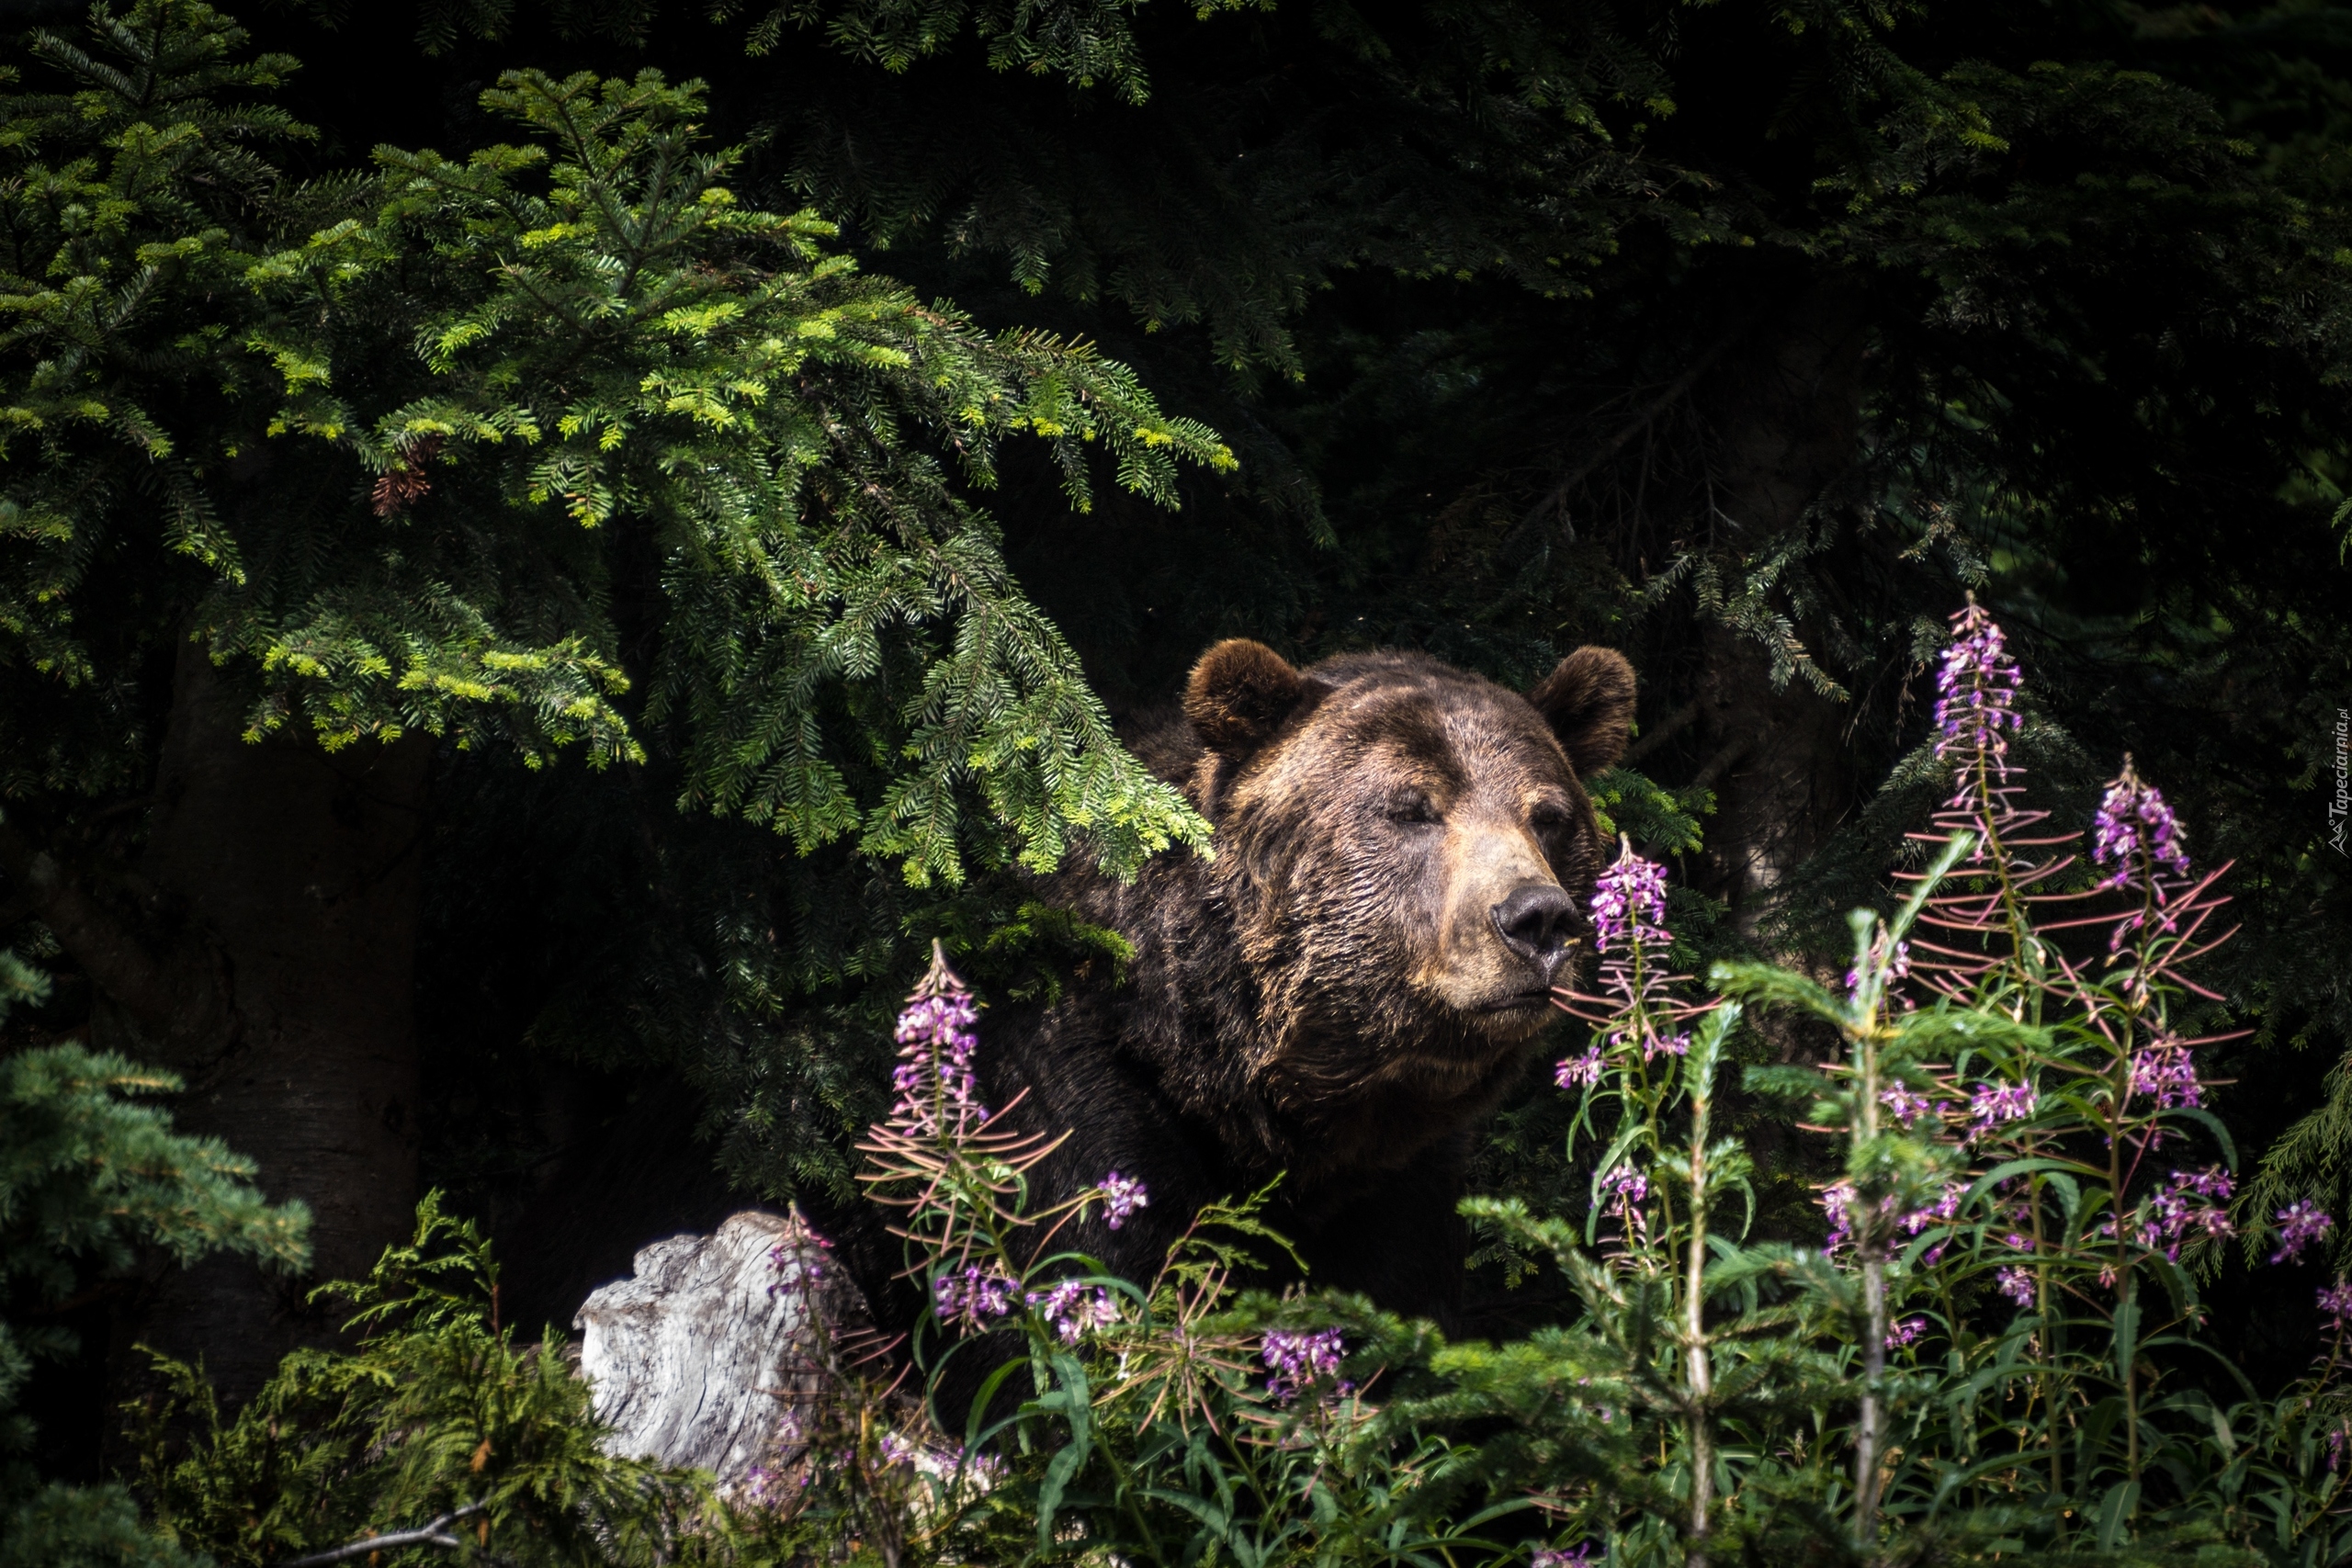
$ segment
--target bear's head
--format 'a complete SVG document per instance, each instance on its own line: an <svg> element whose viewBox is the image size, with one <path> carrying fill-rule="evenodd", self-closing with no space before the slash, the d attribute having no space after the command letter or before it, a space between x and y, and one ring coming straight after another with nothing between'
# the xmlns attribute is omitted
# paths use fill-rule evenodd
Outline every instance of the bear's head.
<svg viewBox="0 0 2352 1568"><path fill-rule="evenodd" d="M1217 875L1267 1021L1250 1073L1278 1103L1328 1122L1380 1100L1412 1102L1419 1123L1444 1105L1492 1095L1555 1011L1550 998L1589 943L1585 905L1605 852L1581 778L1614 763L1625 747L1634 704L1634 672L1617 651L1580 648L1524 695L1423 656L1382 652L1342 656L1300 671L1261 644L1238 638L1213 646L1191 673L1183 712L1202 748L1189 792L1214 825Z"/></svg>

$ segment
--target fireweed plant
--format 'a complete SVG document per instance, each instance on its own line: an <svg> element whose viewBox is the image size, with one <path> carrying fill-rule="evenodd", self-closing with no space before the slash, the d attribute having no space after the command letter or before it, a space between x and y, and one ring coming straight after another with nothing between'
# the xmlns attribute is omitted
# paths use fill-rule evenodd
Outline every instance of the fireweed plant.
<svg viewBox="0 0 2352 1568"><path fill-rule="evenodd" d="M1349 1358L1342 1330L1309 1319L1309 1304L1237 1292L1235 1274L1286 1243L1257 1218L1272 1190L1204 1207L1148 1283L1123 1280L1056 1240L1071 1219L1097 1205L1114 1230L1151 1200L1145 1183L1113 1169L1093 1187L1058 1204L1033 1208L1028 1176L1059 1140L1007 1130L1004 1107L982 1105L972 1069L979 1010L936 948L933 966L900 1015L895 1105L862 1145L867 1191L898 1215L893 1226L931 1307L913 1332L912 1359L924 1374L933 1428L959 1432L903 1540L943 1561L1272 1564L1310 1560L1372 1562L1490 1560L1502 1549L1474 1533L1493 1519L1525 1510L1520 1498L1438 1518L1410 1506L1419 1484L1448 1461L1442 1438L1356 1443L1370 1406L1344 1371Z"/></svg>
<svg viewBox="0 0 2352 1568"><path fill-rule="evenodd" d="M2216 942L2219 869L2199 874L2162 794L2126 764L2098 807L2089 852L2023 803L2022 772L2010 755L2022 682L1997 626L1974 604L1960 614L1939 673L1936 750L1952 779L1897 912L1855 911L1851 964L1839 986L1783 967L1717 964L1718 1002L1696 1003L1667 964L1664 872L1626 847L1594 892L1597 989L1561 997L1593 1039L1558 1066L1559 1085L1582 1095L1574 1134L1596 1139L1591 1211L1581 1227L1490 1200L1465 1208L1518 1245L1550 1253L1583 1305L1582 1321L1509 1347L1448 1346L1428 1359L1436 1391L1391 1403L1382 1423L1501 1418L1473 1466L1488 1489L1534 1495L1563 1527L1541 1555L1556 1562L1917 1561L1933 1555L2335 1563L2352 1552L2340 1467L2352 1412L2337 1378L2352 1292L2342 1281L2318 1293L2332 1337L2319 1368L2282 1397L2263 1401L2208 1341L2192 1268L2244 1223L2267 1231L2271 1262L2290 1263L2333 1224L2310 1201L2233 1221L2234 1149L2205 1103L2192 1021L2218 998L2187 975ZM1741 1004L1797 1011L1834 1032L1840 1049L1823 1065L1749 1068L1747 1088L1803 1103L1802 1127L1842 1145L1842 1169L1823 1187L1826 1246L1746 1245L1726 1235L1729 1199L1748 1197L1744 1152L1708 1133L1722 1050Z"/></svg>
<svg viewBox="0 0 2352 1568"><path fill-rule="evenodd" d="M1114 1224L1149 1195L1116 1171L1069 1201L1032 1212L1027 1177L1053 1143L1008 1132L974 1089L977 1008L941 960L901 1016L898 1106L866 1142L868 1188L889 1206L933 1308L915 1337L937 1415L961 1412L962 1450L999 1468L935 1511L938 1550L960 1561L1683 1564L1963 1560L2326 1564L2352 1559L2346 1485L2352 1282L2317 1290L2328 1347L2311 1374L2278 1396L2261 1398L2208 1337L2195 1275L2234 1235L2290 1266L2331 1231L2334 1218L2304 1198L2260 1214L2233 1210L2235 1155L2197 1063L2221 1001L2188 972L2219 941L2220 869L2197 871L2183 825L2128 760L2100 803L2087 847L2030 806L2012 754L2024 682L1997 625L1973 603L1960 614L1939 672L1934 749L1951 780L1891 914L1858 909L1843 982L1769 964L1716 964L1711 998L1672 969L1664 870L1625 843L1593 891L1594 988L1558 997L1590 1033L1555 1070L1577 1103L1568 1148L1591 1159L1590 1206L1580 1221L1478 1198L1464 1213L1521 1257L1549 1257L1574 1297L1571 1319L1505 1343L1456 1342L1345 1297L1237 1292L1249 1247L1282 1246L1255 1218L1265 1193L1205 1210L1151 1282L1124 1281L1055 1240L1072 1215L1099 1203ZM1711 1123L1742 1008L1798 1013L1838 1044L1820 1064L1749 1067L1745 1087L1799 1103L1802 1128L1833 1143L1838 1168L1822 1186L1825 1245L1749 1242L1749 1156Z"/></svg>

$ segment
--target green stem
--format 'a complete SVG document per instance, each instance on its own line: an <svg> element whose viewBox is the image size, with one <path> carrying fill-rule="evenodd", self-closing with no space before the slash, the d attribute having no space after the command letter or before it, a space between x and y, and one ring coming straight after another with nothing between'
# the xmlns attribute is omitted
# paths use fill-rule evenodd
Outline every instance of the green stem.
<svg viewBox="0 0 2352 1568"><path fill-rule="evenodd" d="M2128 1227L2123 1211L2122 1127L2120 1111L2125 1101L2119 1096L2112 1101L2108 1120L2109 1191L2115 1233L2118 1316L2129 1313L2135 1299ZM2137 1325L2134 1322L2132 1351L2125 1356L2120 1370L2125 1408L2128 1477L2135 1484L2140 1479L2141 1461L2136 1395ZM2120 1092L2128 1092L2130 1066L2128 1043L2118 1070L2123 1080Z"/></svg>
<svg viewBox="0 0 2352 1568"><path fill-rule="evenodd" d="M1707 1568L1713 1494L1712 1375L1711 1349L1704 1324L1708 1168L1706 1156L1711 1085L1695 1076L1690 1086L1692 1111L1689 1171L1692 1201L1687 1262L1684 1337L1686 1346L1688 1419L1691 1464L1690 1513L1685 1568Z"/></svg>
<svg viewBox="0 0 2352 1568"><path fill-rule="evenodd" d="M1856 1549L1867 1556L1876 1540L1882 1416L1880 1395L1885 1367L1887 1316L1879 1218L1866 1181L1857 1180L1853 1186L1852 1225L1863 1279L1865 1313L1864 1374L1860 1396L1855 1464ZM1879 1076L1876 1045L1877 1021L1875 1008L1855 1033L1854 1042L1860 1100L1854 1124L1858 1146L1867 1149L1878 1135Z"/></svg>
<svg viewBox="0 0 2352 1568"><path fill-rule="evenodd" d="M2031 1177L2029 1187L2030 1217L2035 1254L2036 1295L2043 1348L2043 1369L2037 1379L2046 1428L2051 1492L2054 1497L2063 1491L2063 1472L2057 1428L2054 1387L2049 1369L2056 1354L2052 1324L2051 1291L2047 1269L2047 1251L2039 1199L2041 1176Z"/></svg>

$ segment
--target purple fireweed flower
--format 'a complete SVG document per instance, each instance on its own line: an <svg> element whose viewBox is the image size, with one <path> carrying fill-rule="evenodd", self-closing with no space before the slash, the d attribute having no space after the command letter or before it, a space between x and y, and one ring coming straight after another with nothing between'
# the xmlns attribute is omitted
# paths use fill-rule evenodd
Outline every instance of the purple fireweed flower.
<svg viewBox="0 0 2352 1568"><path fill-rule="evenodd" d="M1879 1099L1902 1127L1909 1129L1922 1113L1928 1111L1931 1102L1925 1097L1900 1084L1882 1091Z"/></svg>
<svg viewBox="0 0 2352 1568"><path fill-rule="evenodd" d="M1106 1288L1091 1288L1078 1280L1061 1280L1046 1292L1026 1293L1026 1303L1040 1314L1066 1344L1076 1344L1084 1334L1118 1321L1119 1314L1114 1300Z"/></svg>
<svg viewBox="0 0 2352 1568"><path fill-rule="evenodd" d="M2161 1244L2168 1258L2177 1261L2181 1242L2192 1230L2200 1230L2215 1239L2231 1235L2234 1228L2225 1207L2233 1191L2233 1178L2218 1165L2198 1172L2186 1173L2177 1170L2151 1195L2147 1211L2158 1232L2151 1246Z"/></svg>
<svg viewBox="0 0 2352 1568"><path fill-rule="evenodd" d="M1561 1089L1589 1088L1597 1084L1603 1071L1603 1057L1599 1045L1592 1045L1581 1056L1561 1060L1555 1068L1555 1084Z"/></svg>
<svg viewBox="0 0 2352 1568"><path fill-rule="evenodd" d="M806 1250L793 1242L780 1242L769 1249L770 1269L779 1277L766 1287L766 1293L772 1298L788 1290L805 1287L821 1281L827 1275L826 1254L831 1250L832 1243L808 1231L804 1238L815 1250Z"/></svg>
<svg viewBox="0 0 2352 1568"><path fill-rule="evenodd" d="M1619 1167L1601 1178L1600 1188L1603 1194L1621 1204L1640 1202L1645 1201L1648 1190L1648 1183L1645 1177L1628 1167Z"/></svg>
<svg viewBox="0 0 2352 1568"><path fill-rule="evenodd" d="M2003 730L2017 731L2022 725L2015 705L2020 682L2018 668L2007 653L2002 630L1981 607L1972 603L1953 617L1953 639L1943 657L1938 678L1939 697L1933 713L1939 734L1935 752L1939 760L1958 760L1964 770L1980 760L1996 783L2006 782L2009 771ZM1972 801L1964 784L1950 804L1955 808L1965 808Z"/></svg>
<svg viewBox="0 0 2352 1568"><path fill-rule="evenodd" d="M1903 1217L1901 1223L1907 1235L1917 1235L1930 1224L1951 1222L1955 1219L1968 1190L1966 1184L1953 1182L1946 1184L1937 1203L1926 1209L1912 1212Z"/></svg>
<svg viewBox="0 0 2352 1568"><path fill-rule="evenodd" d="M1998 1124L2025 1118L2032 1114L2038 1102L2037 1091L2032 1084L1999 1085L1980 1082L1970 1100L1971 1122L1965 1137L1972 1141L1983 1136Z"/></svg>
<svg viewBox="0 0 2352 1568"><path fill-rule="evenodd" d="M1891 955L1886 964L1886 976L1890 981L1906 977L1910 971L1910 953L1907 940L1895 942ZM1862 981L1862 972L1858 968L1849 968L1844 979L1849 993L1860 990Z"/></svg>
<svg viewBox="0 0 2352 1568"><path fill-rule="evenodd" d="M1591 902L1600 961L1599 996L1579 999L1607 1007L1607 1017L1569 1010L1604 1031L1599 1044L1603 1055L1624 1051L1638 1043L1645 1063L1664 1055L1686 1055L1690 1044L1689 1033L1675 1032L1674 1025L1700 1010L1680 1006L1670 996L1673 979L1657 960L1673 937L1664 924L1666 896L1663 866L1635 855L1629 840L1621 836L1621 856L1599 878ZM1575 1064L1577 1077L1597 1069ZM1574 1080L1564 1075L1563 1087Z"/></svg>
<svg viewBox="0 0 2352 1568"><path fill-rule="evenodd" d="M2330 1315L2330 1326L2340 1330L2352 1324L2352 1284L2340 1275L2335 1286L2323 1288L2316 1292L2319 1309Z"/></svg>
<svg viewBox="0 0 2352 1568"><path fill-rule="evenodd" d="M2131 1095L2154 1097L2159 1110L2201 1106L2201 1084L2188 1049L2176 1044L2159 1043L2133 1054L2130 1069L2130 1089Z"/></svg>
<svg viewBox="0 0 2352 1568"><path fill-rule="evenodd" d="M1916 1342L1928 1325L1924 1316L1914 1316L1892 1325L1883 1341L1885 1348L1892 1349L1905 1348Z"/></svg>
<svg viewBox="0 0 2352 1568"><path fill-rule="evenodd" d="M1604 1202L1629 1232L1646 1232L1646 1216L1642 1205L1648 1196L1649 1185L1646 1177L1628 1167L1619 1167L1603 1176L1599 1182L1599 1191Z"/></svg>
<svg viewBox="0 0 2352 1568"><path fill-rule="evenodd" d="M2326 1235L2333 1226L2333 1218L2312 1200L2305 1198L2276 1212L2274 1218L2278 1224L2279 1247L2269 1258L2273 1264L2294 1260L2305 1250Z"/></svg>
<svg viewBox="0 0 2352 1568"><path fill-rule="evenodd" d="M1998 1292L2021 1308L2030 1308L2034 1303L2036 1292L2034 1280L2030 1272L2023 1267L2004 1267L1996 1273Z"/></svg>
<svg viewBox="0 0 2352 1568"><path fill-rule="evenodd" d="M978 1100L971 1056L978 1043L972 1028L978 1015L972 998L958 987L915 997L899 1017L896 1036L901 1047L892 1083L896 1098L888 1117L889 1123L920 1136L952 1137L969 1132L987 1120L989 1112Z"/></svg>
<svg viewBox="0 0 2352 1568"><path fill-rule="evenodd" d="M2141 1246L2177 1261L2181 1246L2191 1233L2200 1231L2216 1239L2233 1235L2233 1226L2225 1206L2233 1190L2233 1178L2217 1165L2197 1172L2174 1171L2144 1198L2132 1218L2132 1234ZM2098 1234L2110 1238L2118 1235L2112 1214L2098 1226Z"/></svg>
<svg viewBox="0 0 2352 1568"><path fill-rule="evenodd" d="M1581 1540L1566 1551L1548 1548L1536 1550L1532 1555L1530 1568L1589 1568L1592 1545L1589 1540Z"/></svg>
<svg viewBox="0 0 2352 1568"><path fill-rule="evenodd" d="M934 1280L935 1312L941 1321L970 1327L984 1326L987 1320L1009 1314L1016 1281L999 1271L970 1266L961 1270L943 1273Z"/></svg>
<svg viewBox="0 0 2352 1568"><path fill-rule="evenodd" d="M1621 837L1621 855L1598 879L1590 903L1597 952L1606 954L1615 948L1637 942L1662 945L1671 942L1671 934L1664 926L1666 905L1665 870L1661 864L1635 855L1628 840Z"/></svg>
<svg viewBox="0 0 2352 1568"><path fill-rule="evenodd" d="M2156 788L2139 779L2127 754L2122 773L2109 785L2095 817L2093 856L2096 864L2114 864L2114 870L2098 885L2105 888L2121 888L2144 870L2155 884L2158 901L2163 901L2163 887L2154 875L2160 867L2187 875L2190 866L2178 821Z"/></svg>
<svg viewBox="0 0 2352 1568"><path fill-rule="evenodd" d="M1105 1205L1107 1228L1118 1230L1136 1210L1148 1206L1148 1190L1140 1179L1123 1176L1114 1168L1102 1180L1101 1187Z"/></svg>
<svg viewBox="0 0 2352 1568"><path fill-rule="evenodd" d="M1687 1032L1667 1035L1645 1024L1640 1032L1644 1061L1653 1060L1659 1055L1680 1056L1688 1055L1690 1036ZM1605 1042L1612 1050L1623 1046L1632 1034L1631 1031L1622 1030L1609 1033Z"/></svg>
<svg viewBox="0 0 2352 1568"><path fill-rule="evenodd" d="M1824 1190L1818 1200L1832 1225L1825 1242L1825 1251L1834 1253L1853 1243L1857 1192L1850 1182L1838 1182ZM1894 1219L1895 1199L1890 1194L1879 1200L1876 1212L1882 1223Z"/></svg>
<svg viewBox="0 0 2352 1568"><path fill-rule="evenodd" d="M1851 1182L1839 1182L1825 1188L1818 1199L1832 1226L1825 1242L1825 1250L1836 1252L1851 1241L1851 1209L1857 1194Z"/></svg>
<svg viewBox="0 0 2352 1568"><path fill-rule="evenodd" d="M1278 1403L1288 1404L1309 1387L1335 1376L1344 1353L1342 1336L1338 1328L1313 1332L1272 1330L1265 1335L1261 1357L1272 1374L1267 1382L1268 1392Z"/></svg>

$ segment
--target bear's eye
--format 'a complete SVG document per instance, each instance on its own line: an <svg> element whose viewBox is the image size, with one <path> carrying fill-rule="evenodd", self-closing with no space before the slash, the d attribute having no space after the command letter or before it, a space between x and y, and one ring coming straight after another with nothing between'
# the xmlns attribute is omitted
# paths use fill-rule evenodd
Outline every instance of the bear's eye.
<svg viewBox="0 0 2352 1568"><path fill-rule="evenodd" d="M1392 797L1386 808L1386 814L1393 822L1409 825L1426 825L1438 823L1442 818L1432 801L1422 791L1408 789Z"/></svg>
<svg viewBox="0 0 2352 1568"><path fill-rule="evenodd" d="M1530 810L1530 823L1540 831L1551 831L1565 828L1569 825L1572 819L1570 811L1565 803L1549 799L1537 802Z"/></svg>

